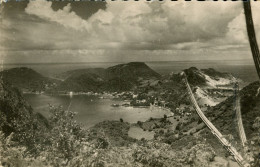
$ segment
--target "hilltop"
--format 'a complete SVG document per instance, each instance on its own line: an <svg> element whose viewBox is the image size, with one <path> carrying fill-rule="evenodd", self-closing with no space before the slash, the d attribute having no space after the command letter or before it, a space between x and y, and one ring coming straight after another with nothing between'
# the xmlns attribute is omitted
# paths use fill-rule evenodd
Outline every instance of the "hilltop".
<svg viewBox="0 0 260 167"><path fill-rule="evenodd" d="M132 62L124 64L119 64L106 69L102 68L92 68L72 70L62 73L55 77L61 79L58 80L46 77L29 68L24 67L5 70L0 73L2 76L4 82L10 83L24 91L34 92L39 91L54 93L59 91L63 92L67 92L71 91L76 92L118 92L131 91L141 96L137 100L142 100L143 98L147 98L145 104L138 104L134 101L133 104L140 105L148 105L156 99L158 100L168 102L167 106L173 109L177 107L181 104L189 104L189 100L184 92L186 92L185 84L184 86L180 73L161 76L143 62ZM207 106L214 106L224 100L233 93L232 87L237 81L241 82L241 80L234 77L231 74L219 72L211 68L207 69L197 69L196 67L192 67L184 70L187 76L188 81L192 87L199 104Z"/></svg>
<svg viewBox="0 0 260 167"><path fill-rule="evenodd" d="M133 79L133 80L144 79L156 78L157 79L161 77L160 74L159 74L153 70L143 62L132 62L125 64L121 64L107 68L107 75L109 79L117 78L117 77L122 79L125 80L129 80L129 81Z"/></svg>
<svg viewBox="0 0 260 167"><path fill-rule="evenodd" d="M200 105L205 106L214 106L223 101L233 93L233 87L237 81L241 82L241 80L234 77L231 74L219 72L213 69L197 69L195 66L185 70L184 71L191 86L195 95L195 97L198 101ZM168 107L172 109L178 108L182 105L181 109L189 104L189 99L187 93L186 87L183 81L183 76L179 73L172 73L162 77L155 83L154 81L147 83L142 87L138 87L137 89L140 94L144 94L148 96L152 96L157 97L158 100L162 102L166 102Z"/></svg>
<svg viewBox="0 0 260 167"><path fill-rule="evenodd" d="M70 91L79 92L100 92L107 91L111 92L134 91L140 92L141 91L151 92L155 91L164 92L175 90L175 93L181 91L183 86L181 76L178 74L173 74L162 76L149 67L143 62L129 62L131 63L119 64L106 69L102 68L96 68L78 69L65 72L55 76L58 80L43 76L32 69L24 67L11 69L2 71L0 74L5 82L11 83L15 86L25 91L33 92L38 91L47 91L51 92L62 91L66 92ZM222 88L231 89L235 82L240 80L227 73L221 73L211 68L209 69L202 69L200 70L195 67L193 67L184 70L191 85L196 90L196 94L200 97L202 103L209 105L215 105L219 102L214 102L215 100L206 96L212 93L212 89L217 89ZM224 93L218 93L219 96Z"/></svg>
<svg viewBox="0 0 260 167"><path fill-rule="evenodd" d="M159 79L161 76L149 67L143 62L133 62L125 64L121 64L104 69L100 68L86 69L81 69L69 71L61 74L60 77L66 80L56 89L63 91L92 91L96 92L107 91L123 91L130 90L139 85L141 81L148 79Z"/></svg>
<svg viewBox="0 0 260 167"><path fill-rule="evenodd" d="M202 69L200 70L194 67L191 67L191 68L184 70L187 76L187 78L190 84L194 89L193 89L197 100L201 105L205 105L214 106L226 99L226 97L230 96L233 92L233 88L236 82L242 83L240 82L242 82L239 78L235 78L235 77L228 73L223 73L215 70L211 68L207 69Z"/></svg>
<svg viewBox="0 0 260 167"><path fill-rule="evenodd" d="M236 78L230 74L225 72L223 73L211 68L206 69L202 69L200 70L195 67L190 67L192 68L186 69L183 71L187 74L187 78L190 84L194 86L207 87L213 88L224 87L229 87L234 85L234 83L241 80Z"/></svg>
<svg viewBox="0 0 260 167"><path fill-rule="evenodd" d="M22 67L18 68L14 68L2 71L1 73L0 71L0 77L4 80L2 81L11 84L16 87L19 88L24 91L43 91L50 88L51 87L55 86L58 82L57 80L51 79L43 76L39 73L35 71L32 69L25 67Z"/></svg>
<svg viewBox="0 0 260 167"><path fill-rule="evenodd" d="M60 75L65 80L58 85L56 90L61 91L90 92L88 91L97 92L101 92L105 91L114 92L133 91L140 96L131 104L138 105L150 105L157 97L157 100L166 102L169 108L174 109L182 104L188 105L189 103L188 95L182 92L186 92L186 88L183 82L183 78L179 73L162 76L153 70L143 62L131 62L129 63L116 65L105 69L99 68L74 70L65 72ZM221 102L233 93L233 87L237 81L240 82L242 81L228 73L222 73L211 68L207 69L197 69L196 67L192 67L184 70L188 80L193 89L196 98L201 105L206 106L214 106ZM137 100L145 100L146 102L142 104L138 104Z"/></svg>

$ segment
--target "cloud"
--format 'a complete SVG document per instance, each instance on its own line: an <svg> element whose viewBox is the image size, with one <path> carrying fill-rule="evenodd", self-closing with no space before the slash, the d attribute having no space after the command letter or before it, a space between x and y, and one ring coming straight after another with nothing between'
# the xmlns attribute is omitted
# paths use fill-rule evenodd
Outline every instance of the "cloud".
<svg viewBox="0 0 260 167"><path fill-rule="evenodd" d="M225 40L230 43L247 44L248 44L248 39L246 27L245 17L243 9L240 9L240 13L228 24L228 33L227 31ZM251 3L253 18L256 36L258 41L260 40L260 14L258 11L260 10L260 6L254 1L251 2Z"/></svg>
<svg viewBox="0 0 260 167"><path fill-rule="evenodd" d="M166 1L162 3L157 2L135 1L127 1L129 2L118 1L114 2L108 1L105 8L97 9L86 17L83 17L84 13L77 14L77 8L68 3L55 10L52 7L53 2L41 0L29 1L23 12L22 10L12 15L16 17L5 16L4 20L0 26L0 31L4 34L1 40L1 50L11 51L7 55L19 54L24 57L27 54L32 54L38 56L42 55L48 58L47 54L69 60L69 54L74 55L78 55L78 60L90 60L83 57L88 57L97 54L97 59L93 58L95 61L123 59L123 56L132 56L128 60L144 56L150 60L157 60L155 56L169 58L172 56L185 59L197 56L201 58L206 58L202 55L209 54L212 59L223 57L224 54L230 59L235 52L238 58L250 56L246 29L245 24L242 2L188 2L182 1L174 2ZM260 12L259 14L260 6L252 1L252 4L255 27L258 41L260 40ZM59 58L50 58L50 60L58 60ZM11 52L17 50L22 52ZM91 12L86 9L86 13Z"/></svg>
<svg viewBox="0 0 260 167"><path fill-rule="evenodd" d="M144 50L148 46L152 48L158 48L165 49L167 45L191 42L207 42L214 39L224 38L227 34L227 32L234 33L232 30L233 28L231 22L236 26L237 22L233 21L241 12L241 4L230 2L213 2L206 2L202 4L195 2L188 2L181 1L173 3L171 2L160 3L140 1L142 2L108 2L105 10L100 10L94 14L86 21L72 11L71 10L70 3L62 9L55 11L51 8L51 2L40 0L36 1L30 1L25 11L29 14L35 15L43 19L55 22L69 28L76 30L86 31L90 34L87 40L97 43L96 48L109 48L110 45L113 50L115 42L121 45L117 45L119 49L128 47L140 49L140 46L144 46ZM105 42L108 46L103 46ZM239 37L236 41L240 40Z"/></svg>
<svg viewBox="0 0 260 167"><path fill-rule="evenodd" d="M75 12L71 11L71 8L70 3L61 10L55 11L51 8L52 2L43 0L38 0L36 1L30 1L30 2L25 9L25 12L32 15L35 15L43 19L45 19L51 21L56 22L62 25L67 28L72 28L76 30L89 30L90 26L87 21L84 20L77 15L76 16Z"/></svg>
<svg viewBox="0 0 260 167"><path fill-rule="evenodd" d="M201 46L206 47L229 45L235 45L248 44L243 11L242 3L226 2L203 2L205 3L179 1L174 3L165 1L165 3L147 2L121 2L115 3L111 2L107 4L106 10L101 10L93 15L88 21L91 23L93 32L90 34L96 34L95 39L100 41L119 42L118 49L123 49L127 48L136 49L188 49L193 49ZM260 21L256 19L260 16L257 11L253 13L257 16L254 16L257 31L260 31L258 26ZM257 6L253 4L253 10ZM181 45L186 47L178 47ZM236 46L230 48L236 48Z"/></svg>

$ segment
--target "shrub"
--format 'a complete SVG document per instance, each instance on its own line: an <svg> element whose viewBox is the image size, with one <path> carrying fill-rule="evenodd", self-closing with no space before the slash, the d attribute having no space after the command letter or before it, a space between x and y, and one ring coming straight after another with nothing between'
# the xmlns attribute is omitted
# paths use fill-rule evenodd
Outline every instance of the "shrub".
<svg viewBox="0 0 260 167"><path fill-rule="evenodd" d="M137 124L139 127L142 127L143 123L140 121L138 121Z"/></svg>
<svg viewBox="0 0 260 167"><path fill-rule="evenodd" d="M178 123L175 129L179 131L181 129L181 125L182 124Z"/></svg>
<svg viewBox="0 0 260 167"><path fill-rule="evenodd" d="M159 133L160 134L164 134L164 130L160 130Z"/></svg>
<svg viewBox="0 0 260 167"><path fill-rule="evenodd" d="M58 108L51 106L50 109L51 116L49 120L50 128L49 127L49 132L45 134L46 144L42 146L47 153L48 151L48 154L46 154L46 158L54 164L58 164L62 162L61 161L65 163L65 164L69 163L72 159L78 155L81 148L82 148L86 134L84 131L73 119L76 113L71 111L66 111L59 107Z"/></svg>
<svg viewBox="0 0 260 167"><path fill-rule="evenodd" d="M198 121L198 124L202 123L202 120L200 118Z"/></svg>

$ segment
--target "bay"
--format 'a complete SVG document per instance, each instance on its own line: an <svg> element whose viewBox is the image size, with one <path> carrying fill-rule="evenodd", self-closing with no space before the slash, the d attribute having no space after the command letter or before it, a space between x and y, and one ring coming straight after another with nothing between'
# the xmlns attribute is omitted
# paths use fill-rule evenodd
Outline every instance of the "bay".
<svg viewBox="0 0 260 167"><path fill-rule="evenodd" d="M157 118L161 118L165 115L171 115L172 113L166 110L160 109L143 108L125 107L124 106L114 107L110 106L113 104L117 104L121 105L125 103L124 101L112 99L101 99L96 96L86 95L78 95L71 97L64 95L51 96L43 94L24 94L25 98L35 111L40 113L46 117L50 117L49 109L49 105L57 106L62 106L65 111L69 108L70 111L78 112L76 116L75 115L75 120L82 124L85 128L89 128L97 123L107 120L120 120L121 117L125 122L134 123L138 121L147 121L150 117Z"/></svg>

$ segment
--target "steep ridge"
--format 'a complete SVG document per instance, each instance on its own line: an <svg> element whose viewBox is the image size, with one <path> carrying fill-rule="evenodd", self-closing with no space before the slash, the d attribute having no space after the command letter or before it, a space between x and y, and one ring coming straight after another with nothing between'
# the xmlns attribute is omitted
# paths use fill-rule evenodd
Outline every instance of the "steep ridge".
<svg viewBox="0 0 260 167"><path fill-rule="evenodd" d="M158 79L162 76L156 72L146 65L145 63L141 62L133 62L125 64L121 64L111 67L110 66L107 70L107 79L108 77L107 83L104 87L109 90L115 91L119 90L120 91L126 90L130 90L136 86L140 85L143 80L156 79Z"/></svg>
<svg viewBox="0 0 260 167"><path fill-rule="evenodd" d="M258 88L260 87L260 83L258 82L254 82L245 87L240 91L241 111L245 133L249 140L254 132L253 125L255 118L259 116L260 114L260 97L257 93ZM212 110L206 115L210 116L214 115L215 119L214 121L213 121L217 128L222 129L225 134L232 134L234 138L238 141L239 141L239 137L237 131L238 130L235 123L234 124L235 118L235 113L234 108L235 98L233 95L226 100L212 108Z"/></svg>
<svg viewBox="0 0 260 167"><path fill-rule="evenodd" d="M206 79L202 72L198 69L195 67L190 67L192 68L186 69L184 71L187 76L187 78L190 84L194 86L206 86Z"/></svg>
<svg viewBox="0 0 260 167"><path fill-rule="evenodd" d="M6 135L8 135L13 132L17 134L17 138L18 137L28 138L27 139L23 141L30 141L30 136L23 136L25 131L34 133L37 133L37 129L40 128L47 127L48 125L47 121L41 114L33 112L33 110L32 109L24 99L21 93L18 89L11 86L0 81L0 128L2 132Z"/></svg>
<svg viewBox="0 0 260 167"><path fill-rule="evenodd" d="M211 68L207 69L202 69L200 70L195 67L192 67L183 71L187 74L187 78L190 84L194 86L198 86L202 87L202 86L214 88L223 87L233 86L234 83L241 80L236 78L230 74L229 73L225 73L219 72Z"/></svg>
<svg viewBox="0 0 260 167"><path fill-rule="evenodd" d="M224 137L221 133L211 122L204 114L201 110L196 101L195 97L194 97L191 89L187 80L186 75L184 80L187 86L188 92L189 90L189 95L193 105L197 113L202 120L210 130L213 135L220 141L222 145L226 147L229 152L233 155L235 160L242 166L244 166L243 163L244 165L244 160L243 158L237 150L233 147L231 145ZM248 166L248 164L245 165L246 166Z"/></svg>
<svg viewBox="0 0 260 167"><path fill-rule="evenodd" d="M111 67L108 68L107 71L108 78L120 78L124 80L129 80L134 79L132 80L137 80L140 78L160 78L160 74L159 74L153 70L143 62L132 62L125 64L121 64Z"/></svg>
<svg viewBox="0 0 260 167"><path fill-rule="evenodd" d="M57 89L63 91L92 91L96 92L107 91L121 91L130 90L139 84L142 80L154 78L155 79L159 79L161 76L149 67L143 62L133 62L125 64L121 64L105 69L100 68L98 69L82 69L69 71L60 75L64 78L66 78L64 82L59 85Z"/></svg>
<svg viewBox="0 0 260 167"><path fill-rule="evenodd" d="M106 70L103 68L89 68L85 69L79 69L68 71L67 71L56 76L58 78L65 80L69 78L70 77L74 77L74 78L83 74L95 74L103 78L105 78L106 74Z"/></svg>
<svg viewBox="0 0 260 167"><path fill-rule="evenodd" d="M57 89L60 91L73 91L77 92L84 91L84 92L91 91L97 92L100 91L101 87L104 83L103 79L98 76L98 75L91 73L83 73L85 74L77 75L73 75L65 80L65 81L60 84Z"/></svg>
<svg viewBox="0 0 260 167"><path fill-rule="evenodd" d="M224 100L229 96L232 95L233 91L232 89L235 84L237 81L242 82L241 80L234 77L231 75L232 74L219 72L215 70L210 68L208 69L197 69L196 67L192 67L183 71L186 73L187 79L191 86L193 90L196 99L198 103L202 106L214 106L218 104ZM162 86L167 88L171 85L173 87L168 89L174 89L176 93L176 91L180 91L185 92L185 87L184 89L183 85L180 74L176 74L172 74L167 78L164 77L163 84ZM187 99L185 101L186 104L188 97L187 96L182 98L183 99ZM178 96L182 97L182 95Z"/></svg>
<svg viewBox="0 0 260 167"><path fill-rule="evenodd" d="M4 82L11 84L16 87L24 91L43 91L50 88L51 87L55 86L58 82L57 80L51 79L43 76L37 72L32 69L25 67L21 67L19 68L14 68L0 72L0 76Z"/></svg>
<svg viewBox="0 0 260 167"><path fill-rule="evenodd" d="M24 91L49 91L53 92L60 91L73 91L80 92L91 91L95 92L110 91L127 91L139 88L149 90L151 89L156 90L176 89L174 90L182 89L178 85L180 80L178 74L173 74L163 77L148 66L143 62L131 62L129 63L116 65L106 69L100 68L79 69L65 72L55 77L64 80L60 81L45 77L33 70L25 67L6 70L0 73L4 81L10 83ZM197 87L197 97L201 99L201 103L212 106L218 103L212 98L208 96L212 91L207 90L210 89L217 89L221 87L230 89L230 86L238 80L231 75L231 74L219 72L213 69L204 69L200 70L195 67L193 67L184 70L187 75L188 80L192 87ZM175 85L172 89L169 85Z"/></svg>

